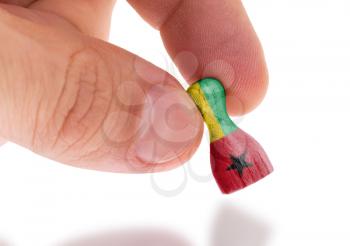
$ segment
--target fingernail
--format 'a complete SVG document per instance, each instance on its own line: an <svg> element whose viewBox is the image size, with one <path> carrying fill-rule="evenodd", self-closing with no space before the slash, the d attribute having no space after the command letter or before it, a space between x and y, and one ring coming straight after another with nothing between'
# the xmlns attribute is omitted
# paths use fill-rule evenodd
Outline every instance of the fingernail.
<svg viewBox="0 0 350 246"><path fill-rule="evenodd" d="M147 131L139 138L135 145L135 154L138 159L145 163L149 163L158 164L170 162L180 157L186 152L195 147L196 141L202 129L202 122L199 114L194 104L183 89L169 86L163 86L155 85L148 93L149 98L151 103L149 104L150 110L145 110L147 115L143 116L143 124L147 127Z"/></svg>

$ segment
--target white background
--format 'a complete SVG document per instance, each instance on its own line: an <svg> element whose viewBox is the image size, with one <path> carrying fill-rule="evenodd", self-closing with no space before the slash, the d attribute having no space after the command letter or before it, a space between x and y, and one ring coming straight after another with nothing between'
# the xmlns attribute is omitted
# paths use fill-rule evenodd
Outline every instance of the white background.
<svg viewBox="0 0 350 246"><path fill-rule="evenodd" d="M50 161L12 144L7 144L0 149L0 245L62 245L111 245L134 246L174 245L227 246L350 245L350 177L349 144L350 68L350 4L344 0L246 0L245 5L264 47L270 72L270 87L266 99L258 109L238 121L240 126L260 141L269 155L275 167L275 172L264 180L240 192L227 196L221 195L210 175L208 143L205 139L192 160L181 168L163 174L130 175L98 172L78 169ZM114 13L111 41L149 60L182 80L175 68L167 57L158 33L142 21L124 0L119 0ZM159 194L150 182L152 177L161 189L174 189L180 186L186 176L187 181L182 192L175 196L169 197Z"/></svg>

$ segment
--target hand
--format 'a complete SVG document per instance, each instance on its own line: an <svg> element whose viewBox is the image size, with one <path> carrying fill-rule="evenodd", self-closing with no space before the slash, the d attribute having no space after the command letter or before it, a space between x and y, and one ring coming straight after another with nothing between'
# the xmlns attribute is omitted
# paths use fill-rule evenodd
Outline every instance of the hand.
<svg viewBox="0 0 350 246"><path fill-rule="evenodd" d="M0 0L0 136L42 155L58 161L80 167L107 171L126 172L142 172L166 170L177 166L189 159L201 141L203 121L194 104L179 83L169 74L131 53L106 42L114 0ZM227 106L231 115L245 114L255 108L263 98L267 87L267 73L262 49L240 0L223 0L219 1L205 0L129 0L129 2L146 21L159 30L167 50L189 84L205 77L215 77L223 82L228 96Z"/></svg>

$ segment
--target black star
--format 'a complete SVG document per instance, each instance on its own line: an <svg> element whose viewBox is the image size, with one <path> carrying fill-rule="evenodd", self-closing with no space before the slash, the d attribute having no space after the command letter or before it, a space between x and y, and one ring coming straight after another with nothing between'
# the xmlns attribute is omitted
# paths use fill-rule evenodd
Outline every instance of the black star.
<svg viewBox="0 0 350 246"><path fill-rule="evenodd" d="M230 159L232 160L232 164L229 165L226 170L228 171L235 170L239 173L240 177L242 177L244 168L246 168L251 166L254 164L246 162L245 158L246 154L246 152L245 151L242 155L237 158L237 157L230 155Z"/></svg>

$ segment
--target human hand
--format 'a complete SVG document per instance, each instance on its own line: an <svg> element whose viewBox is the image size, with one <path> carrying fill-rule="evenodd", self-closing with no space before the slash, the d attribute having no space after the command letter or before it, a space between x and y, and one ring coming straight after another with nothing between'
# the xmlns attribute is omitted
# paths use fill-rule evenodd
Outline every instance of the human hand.
<svg viewBox="0 0 350 246"><path fill-rule="evenodd" d="M165 170L175 167L188 160L200 143L204 123L194 104L179 83L172 76L137 56L106 42L114 0L0 0L0 136L54 160L79 167L118 172L144 172ZM129 2L146 21L159 30L166 48L188 83L192 83L204 77L214 77L222 81L226 89L228 110L231 115L242 115L254 109L263 98L267 88L267 72L262 49L240 0L213 1L209 0L129 0Z"/></svg>

